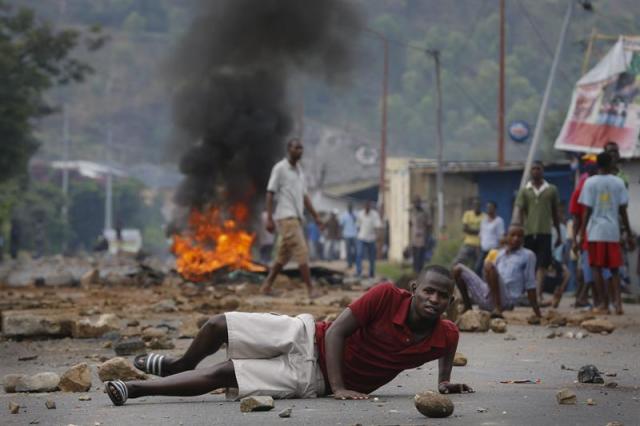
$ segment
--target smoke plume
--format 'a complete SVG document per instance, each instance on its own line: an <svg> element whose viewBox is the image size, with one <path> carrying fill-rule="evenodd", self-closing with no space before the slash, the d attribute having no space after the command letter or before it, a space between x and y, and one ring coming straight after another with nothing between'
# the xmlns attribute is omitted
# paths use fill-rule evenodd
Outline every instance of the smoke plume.
<svg viewBox="0 0 640 426"><path fill-rule="evenodd" d="M288 95L289 82L302 75L320 78L331 84L345 81L352 66L352 49L360 27L360 18L352 3L345 0L303 1L299 0L202 0L193 23L181 42L171 61L171 76L174 93L173 113L178 136L175 141L182 154L180 169L185 177L176 194L176 201L180 206L199 207L206 204L242 201L251 205L265 189L271 167L284 153L284 142L291 136L293 121Z"/></svg>

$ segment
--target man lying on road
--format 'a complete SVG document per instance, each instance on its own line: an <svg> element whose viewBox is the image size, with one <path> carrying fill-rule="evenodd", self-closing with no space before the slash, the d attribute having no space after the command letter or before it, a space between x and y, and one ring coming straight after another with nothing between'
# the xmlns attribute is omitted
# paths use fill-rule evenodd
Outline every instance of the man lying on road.
<svg viewBox="0 0 640 426"><path fill-rule="evenodd" d="M462 295L465 310L471 309L474 302L480 309L492 312L492 317L502 317L503 310L513 309L521 297L526 293L535 315L529 322L539 324L541 315L536 296L536 258L533 252L523 247L524 235L524 229L518 225L510 225L507 237L507 246L499 250L495 259L486 261L484 267L484 274L486 281L462 264L455 264L452 271L454 279Z"/></svg>
<svg viewBox="0 0 640 426"><path fill-rule="evenodd" d="M452 299L454 283L448 270L440 266L429 266L411 285L411 293L387 283L375 286L346 308L334 322L314 322L312 315L304 314L293 317L274 314L233 312L214 316L201 329L183 356L175 359L156 354L148 354L137 357L134 363L142 371L164 377L156 380L123 382L119 380L106 382L107 393L115 405L123 405L127 399L152 395L183 396L202 395L219 388L236 389L235 398L251 395L267 395L276 398L304 398L331 395L337 399L367 399L369 394L390 381L404 370L414 368L433 360L439 359L438 389L442 393L462 393L473 392L469 385L449 383L460 331L452 322L440 318ZM227 344L228 360L213 366L194 370L206 356L216 353L223 343Z"/></svg>

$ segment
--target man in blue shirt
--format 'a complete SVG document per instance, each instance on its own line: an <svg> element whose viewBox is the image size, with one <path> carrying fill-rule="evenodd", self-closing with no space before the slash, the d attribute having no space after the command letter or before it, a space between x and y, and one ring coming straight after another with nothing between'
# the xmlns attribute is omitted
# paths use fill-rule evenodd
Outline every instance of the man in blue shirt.
<svg viewBox="0 0 640 426"><path fill-rule="evenodd" d="M541 315L536 296L536 257L532 251L523 247L524 237L524 229L518 225L510 225L507 237L507 246L499 250L494 261L486 260L484 267L484 274L486 281L474 273L471 269L460 263L454 265L452 272L457 285L462 295L465 310L472 309L472 303L477 304L481 310L492 311L492 317L502 318L502 310L509 310L514 308L520 298L526 293L535 315L529 322L539 324Z"/></svg>
<svg viewBox="0 0 640 426"><path fill-rule="evenodd" d="M356 256L356 245L358 229L357 226L357 219L355 214L353 211L353 207L352 203L348 203L348 210L342 213L339 220L342 232L342 236L345 242L348 267L350 268L354 265Z"/></svg>

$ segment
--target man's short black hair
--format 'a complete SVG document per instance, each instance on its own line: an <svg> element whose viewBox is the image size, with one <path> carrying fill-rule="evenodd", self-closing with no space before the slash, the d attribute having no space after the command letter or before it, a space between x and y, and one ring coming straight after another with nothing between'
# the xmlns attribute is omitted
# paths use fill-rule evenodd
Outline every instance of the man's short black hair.
<svg viewBox="0 0 640 426"><path fill-rule="evenodd" d="M287 148L289 148L295 143L301 143L301 142L300 138L296 137L292 138L287 142Z"/></svg>
<svg viewBox="0 0 640 426"><path fill-rule="evenodd" d="M493 207L497 209L497 206L498 208L497 202L496 202L492 200L488 200L487 203L492 205L495 206Z"/></svg>
<svg viewBox="0 0 640 426"><path fill-rule="evenodd" d="M544 168L544 163L540 160L534 160L532 163L532 165L536 165L542 167L540 168Z"/></svg>
<svg viewBox="0 0 640 426"><path fill-rule="evenodd" d="M597 157L597 164L599 168L604 169L608 169L611 165L613 160L610 154L606 152L601 152Z"/></svg>
<svg viewBox="0 0 640 426"><path fill-rule="evenodd" d="M417 281L419 283L424 281L428 273L431 272L438 274L446 278L451 284L453 287L453 278L451 274L450 270L440 265L430 265L422 269L423 270L418 274Z"/></svg>
<svg viewBox="0 0 640 426"><path fill-rule="evenodd" d="M619 147L617 142L613 141L608 141L604 146L605 152L607 149L607 147L611 147L613 149L617 151L619 151Z"/></svg>

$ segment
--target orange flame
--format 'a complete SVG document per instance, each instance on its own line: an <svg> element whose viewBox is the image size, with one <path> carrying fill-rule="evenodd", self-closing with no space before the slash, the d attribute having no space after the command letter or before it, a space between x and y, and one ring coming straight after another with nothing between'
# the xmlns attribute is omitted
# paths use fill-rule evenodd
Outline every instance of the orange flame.
<svg viewBox="0 0 640 426"><path fill-rule="evenodd" d="M204 211L194 210L190 213L187 231L179 235L174 235L172 250L176 257L176 269L186 279L196 282L206 280L212 273L221 268L243 269L254 272L261 272L267 270L262 266L251 262L251 249L255 235L239 228L238 223L246 223L249 217L249 212L247 206L240 204L230 207L229 212L233 219L224 219L219 208L213 207Z"/></svg>

